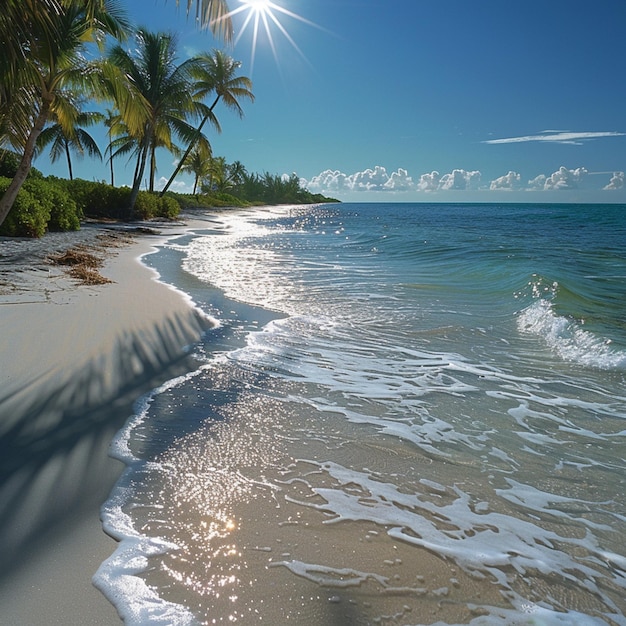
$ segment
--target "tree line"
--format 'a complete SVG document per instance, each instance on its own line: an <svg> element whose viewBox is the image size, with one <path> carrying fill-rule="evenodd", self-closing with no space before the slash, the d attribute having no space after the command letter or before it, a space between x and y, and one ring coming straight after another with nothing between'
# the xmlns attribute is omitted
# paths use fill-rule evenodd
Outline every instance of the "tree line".
<svg viewBox="0 0 626 626"><path fill-rule="evenodd" d="M175 34L133 28L119 0L5 0L6 6L0 14L0 38L4 47L0 62L0 148L17 156L17 165L12 176L0 184L0 227L8 216L32 170L33 159L45 149L49 149L51 160L67 159L70 181L73 177L71 154L104 157L87 128L104 123L109 141L104 153L110 165L111 186L115 186L113 162L123 157L133 164L133 184L123 197L125 218L134 218L142 182L147 180L148 192L155 192L156 149L166 149L178 158L178 164L159 196L163 197L180 171L191 172L195 178L194 193L228 192L244 201L293 202L309 193L299 187L296 176L287 180L269 175L249 175L240 163L229 165L213 155L206 130L222 131L215 112L218 104L243 118L243 102L254 102L251 79L238 73L242 65L218 48L180 61ZM187 0L188 12L194 3L202 23L225 40L232 38L232 28L225 0ZM89 60L86 51L100 50L96 60ZM101 105L105 112L88 110L90 103ZM131 50L125 45L132 38Z"/></svg>

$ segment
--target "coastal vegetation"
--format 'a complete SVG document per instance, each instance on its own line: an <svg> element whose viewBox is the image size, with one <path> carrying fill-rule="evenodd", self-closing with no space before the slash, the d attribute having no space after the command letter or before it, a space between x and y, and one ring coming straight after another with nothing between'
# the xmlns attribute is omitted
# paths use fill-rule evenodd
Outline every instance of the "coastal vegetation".
<svg viewBox="0 0 626 626"><path fill-rule="evenodd" d="M78 228L85 217L122 219L175 217L181 208L272 203L320 202L330 200L304 190L296 176L248 174L240 162L229 164L213 154L206 128L221 132L215 111L218 103L243 118L243 101L254 102L251 79L239 74L241 64L222 51L216 49L181 61L174 33L152 32L131 26L120 0L8 0L0 16L0 36L3 42L3 54L0 58L0 234L39 237L47 230ZM225 41L232 39L232 28L225 0L187 0L187 12L195 8L199 22ZM72 155L107 159L110 168L111 184L74 179ZM69 180L45 176L32 167L34 158L49 149L51 161L66 159ZM157 151L169 151L179 162L160 194L156 192ZM113 162L125 158L133 170L132 186L115 187ZM194 175L193 194L183 195L168 191L180 171ZM86 128L105 126L108 145L100 147Z"/></svg>

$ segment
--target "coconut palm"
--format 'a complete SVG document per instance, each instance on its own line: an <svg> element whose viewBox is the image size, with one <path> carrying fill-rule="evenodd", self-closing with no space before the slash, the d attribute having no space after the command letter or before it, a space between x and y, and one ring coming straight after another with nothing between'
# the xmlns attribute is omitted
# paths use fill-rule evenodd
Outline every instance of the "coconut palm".
<svg viewBox="0 0 626 626"><path fill-rule="evenodd" d="M201 100L214 93L214 99L211 105L205 109L205 113L188 146L184 155L162 191L161 196L165 193L177 175L190 152L201 136L203 128L207 121L211 120L219 131L219 125L213 113L214 109L220 100L228 107L243 117L243 110L239 100L244 99L254 101L254 96L251 90L253 84L249 78L236 75L242 63L234 60L223 52L218 50L214 50L210 53L204 53L195 58L192 73L194 81L194 95L196 99Z"/></svg>
<svg viewBox="0 0 626 626"><path fill-rule="evenodd" d="M240 161L236 161L228 166L228 179L232 184L233 186L237 186L241 185L247 173L244 165Z"/></svg>
<svg viewBox="0 0 626 626"><path fill-rule="evenodd" d="M208 142L199 142L194 148L188 156L181 169L185 172L194 175L194 184L192 194L196 195L198 184L202 182L210 176L212 171L212 159L211 148Z"/></svg>
<svg viewBox="0 0 626 626"><path fill-rule="evenodd" d="M210 175L211 190L223 192L229 187L227 179L228 175L227 170L227 165L225 157L221 156L222 157L216 157L211 160L211 177Z"/></svg>
<svg viewBox="0 0 626 626"><path fill-rule="evenodd" d="M176 38L169 33L152 33L143 28L138 30L136 51L132 53L120 46L115 46L108 55L108 67L117 70L117 80L107 81L119 86L124 81L123 89L114 94L116 103L127 130L127 136L121 140L123 151L128 152L133 142L137 153L137 161L129 205L131 215L147 167L149 171L149 185L153 190L156 167L156 148L163 147L175 152L174 135L188 143L195 130L184 118L197 113L197 105L191 94L191 70L196 62L192 58L177 65Z"/></svg>
<svg viewBox="0 0 626 626"><path fill-rule="evenodd" d="M79 3L72 0L3 0L0 16L0 41L2 41L2 54L0 58L0 73L3 77L2 87L7 87L9 79L15 79L17 70L24 67L32 51L34 28L47 39L53 39L61 34L56 19L67 7L73 4L80 4L85 12L85 17L89 20L97 21L101 15L105 3L101 0L83 0Z"/></svg>
<svg viewBox="0 0 626 626"><path fill-rule="evenodd" d="M94 138L86 131L84 127L92 126L104 120L104 115L98 112L88 111L81 111L70 95L68 103L68 108L74 107L74 113L65 116L69 119L73 118L73 122L69 128L67 123L63 125L58 121L46 127L39 136L37 142L38 151L42 151L47 146L51 145L50 154L51 162L55 162L64 155L68 163L69 179L73 181L73 171L71 157L71 151L82 157L86 153L90 156L102 159L102 154Z"/></svg>
<svg viewBox="0 0 626 626"><path fill-rule="evenodd" d="M226 191L241 184L246 174L245 168L241 162L237 161L231 164L227 163L224 157L217 157L212 159L211 168L211 173L212 187L216 190L221 192Z"/></svg>
<svg viewBox="0 0 626 626"><path fill-rule="evenodd" d="M84 60L82 53L89 42L102 42L107 34L122 38L128 24L117 0L27 0L23 1L9 0L0 13L0 37L3 43L3 53L0 68L3 86L0 92L0 131L3 143L12 145L20 151L21 159L17 172L0 201L0 224L3 222L30 170L35 152L37 139L52 115L68 131L72 122L64 117L63 99L57 96L67 89L72 87L87 93L95 87L94 76L90 65Z"/></svg>
<svg viewBox="0 0 626 626"><path fill-rule="evenodd" d="M96 21L107 3L102 0L3 0L0 15L0 40L2 44L2 55L0 55L0 74L3 78L0 88L8 88L7 79L9 73L14 76L18 67L26 61L32 48L24 43L32 43L32 27L35 23L39 32L44 32L47 39L60 36L60 32L55 22L55 17L61 14L63 10L73 4L79 5L84 9L87 19ZM209 28L216 35L224 39L227 43L232 40L233 30L228 4L225 0L187 0L187 11L189 15L195 3L195 15L200 26Z"/></svg>

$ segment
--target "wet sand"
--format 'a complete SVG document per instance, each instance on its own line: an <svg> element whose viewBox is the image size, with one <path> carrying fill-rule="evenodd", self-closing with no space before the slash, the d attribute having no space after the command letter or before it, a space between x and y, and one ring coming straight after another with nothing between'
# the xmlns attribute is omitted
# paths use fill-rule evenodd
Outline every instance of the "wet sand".
<svg viewBox="0 0 626 626"><path fill-rule="evenodd" d="M109 441L131 414L134 401L156 385L189 368L188 354L184 347L194 342L209 325L181 294L156 281L155 273L137 260L162 238L185 230L184 224L155 226L161 234L133 234L91 225L75 233L51 234L37 241L0 239L0 623L14 625L95 625L120 624L116 610L92 584L92 577L102 561L115 549L115 542L102 531L99 510L124 466L108 456ZM100 285L81 285L60 267L47 263L47 256L77 245L84 245L105 260L99 274L113 282Z"/></svg>

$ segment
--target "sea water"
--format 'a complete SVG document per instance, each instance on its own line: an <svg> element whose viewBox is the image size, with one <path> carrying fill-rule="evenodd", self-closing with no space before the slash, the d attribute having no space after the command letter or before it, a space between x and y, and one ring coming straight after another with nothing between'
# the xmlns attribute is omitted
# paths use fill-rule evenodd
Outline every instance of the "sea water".
<svg viewBox="0 0 626 626"><path fill-rule="evenodd" d="M95 580L129 624L414 625L489 624L626 625L626 206L536 205L337 204L225 212L206 217L206 227L172 239L144 261L219 322L194 349L197 369L158 388L138 403L136 412L116 438L113 453L129 466L102 512L106 530L121 541L117 550L101 567Z"/></svg>

